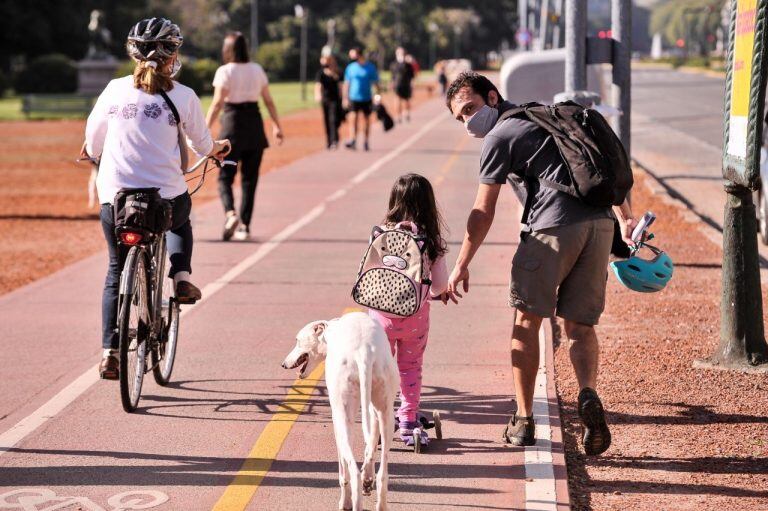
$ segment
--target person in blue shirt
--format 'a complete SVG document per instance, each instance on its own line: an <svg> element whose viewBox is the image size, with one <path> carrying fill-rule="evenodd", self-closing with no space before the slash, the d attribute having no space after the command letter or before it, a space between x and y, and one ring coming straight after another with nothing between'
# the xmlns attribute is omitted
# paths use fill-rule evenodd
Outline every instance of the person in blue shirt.
<svg viewBox="0 0 768 511"><path fill-rule="evenodd" d="M354 120L350 127L350 140L344 145L350 149L355 150L359 131L359 121L361 116L363 117L364 131L364 150L369 151L370 115L372 111L373 101L372 88L376 89L376 94L380 94L378 70L372 62L367 61L360 48L352 48L349 52L350 63L346 68L344 75L344 85L343 90L346 109L354 113Z"/></svg>

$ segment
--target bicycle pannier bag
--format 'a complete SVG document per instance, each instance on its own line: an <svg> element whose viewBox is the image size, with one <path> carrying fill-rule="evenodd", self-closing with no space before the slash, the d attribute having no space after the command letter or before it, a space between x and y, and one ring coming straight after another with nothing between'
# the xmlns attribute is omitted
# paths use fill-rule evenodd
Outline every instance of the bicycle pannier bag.
<svg viewBox="0 0 768 511"><path fill-rule="evenodd" d="M113 202L115 226L116 231L127 229L134 229L148 232L154 234L160 234L171 228L172 221L171 214L172 209L170 201L161 198L158 188L140 188L136 189L121 189L116 195Z"/></svg>
<svg viewBox="0 0 768 511"><path fill-rule="evenodd" d="M425 238L417 233L414 227L407 231L398 224L394 229L386 230L377 226L373 228L368 247L363 257L352 293L353 300L360 305L391 315L401 317L410 317L418 312L424 301L428 299L431 281L425 277Z"/></svg>
<svg viewBox="0 0 768 511"><path fill-rule="evenodd" d="M499 120L515 117L532 121L551 135L567 167L569 182L558 183L543 179L535 175L529 177L539 180L542 186L556 189L576 197L588 205L599 207L606 207L622 204L633 184L633 178L629 160L625 148L603 116L594 109L586 108L572 101L568 101L549 105L530 103L514 108L503 113Z"/></svg>

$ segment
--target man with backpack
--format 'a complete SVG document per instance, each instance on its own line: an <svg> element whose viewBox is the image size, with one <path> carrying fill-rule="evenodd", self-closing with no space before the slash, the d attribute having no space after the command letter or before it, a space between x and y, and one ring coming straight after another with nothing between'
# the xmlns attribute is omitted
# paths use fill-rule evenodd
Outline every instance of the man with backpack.
<svg viewBox="0 0 768 511"><path fill-rule="evenodd" d="M565 332L570 342L570 356L579 385L578 411L584 427L582 440L586 454L599 455L609 447L611 439L602 404L595 390L598 370L599 346L594 327L604 309L607 268L613 235L613 207L627 241L636 222L624 198L632 184L631 173L625 152L601 115L573 104L521 108L504 101L496 87L485 77L473 72L463 72L451 85L447 93L446 103L453 116L464 125L469 135L483 140L480 168L480 182L474 206L468 218L466 234L448 285L448 296L454 301L469 289L469 264L491 227L501 186L508 181L524 208L520 243L512 262L509 305L516 309L511 346L512 371L518 408L502 434L504 441L520 446L535 445L535 426L533 418L533 393L539 362L539 331L542 320L557 315L565 320Z"/></svg>

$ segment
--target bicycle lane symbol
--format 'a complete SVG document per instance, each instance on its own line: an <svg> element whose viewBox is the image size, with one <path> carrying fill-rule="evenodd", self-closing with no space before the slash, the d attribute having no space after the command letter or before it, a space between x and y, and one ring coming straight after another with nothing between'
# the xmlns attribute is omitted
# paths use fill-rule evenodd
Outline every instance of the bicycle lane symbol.
<svg viewBox="0 0 768 511"><path fill-rule="evenodd" d="M153 490L123 492L112 496L107 501L108 508L103 507L86 497L60 496L50 489L19 489L0 494L0 510L41 511L51 511L69 509L77 509L83 511L136 511L154 508L168 501L169 497L162 492Z"/></svg>

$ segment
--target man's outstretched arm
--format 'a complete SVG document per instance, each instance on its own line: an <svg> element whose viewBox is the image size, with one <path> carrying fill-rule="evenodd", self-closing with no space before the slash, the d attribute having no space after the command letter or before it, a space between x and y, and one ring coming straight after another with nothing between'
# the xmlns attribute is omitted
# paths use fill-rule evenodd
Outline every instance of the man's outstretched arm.
<svg viewBox="0 0 768 511"><path fill-rule="evenodd" d="M464 293L469 291L469 265L475 254L484 240L493 222L501 184L480 184L478 190L474 206L468 217L466 233L454 268L449 278L446 302L448 297L457 304L456 296L463 297L459 290L459 286L461 282Z"/></svg>

